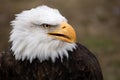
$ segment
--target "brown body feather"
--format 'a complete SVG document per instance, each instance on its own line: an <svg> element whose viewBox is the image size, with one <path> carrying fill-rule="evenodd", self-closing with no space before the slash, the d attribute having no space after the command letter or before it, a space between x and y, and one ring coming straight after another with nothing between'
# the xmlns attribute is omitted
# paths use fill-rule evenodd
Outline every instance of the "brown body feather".
<svg viewBox="0 0 120 80"><path fill-rule="evenodd" d="M28 60L22 61L15 60L15 58L12 53L11 51L3 53L0 53L0 80L103 80L103 78L100 66L95 56L86 48L80 44L77 43L78 46L77 49L72 52L69 52L69 56L68 60L65 56L62 62L61 61L60 59L56 59L56 61L54 64L50 59L43 62L41 63L38 59L32 61L34 62L30 63Z"/></svg>

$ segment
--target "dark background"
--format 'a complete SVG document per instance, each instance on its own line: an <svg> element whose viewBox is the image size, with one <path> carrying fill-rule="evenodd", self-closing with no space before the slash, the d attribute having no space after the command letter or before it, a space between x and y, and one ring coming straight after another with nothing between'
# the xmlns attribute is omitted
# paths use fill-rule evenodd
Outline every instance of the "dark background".
<svg viewBox="0 0 120 80"><path fill-rule="evenodd" d="M8 42L9 36L9 34L11 30L10 21L14 19L15 17L14 15L24 10L33 8L44 4L49 6L55 8L59 9L62 15L66 16L66 17L71 25L74 26L75 29L77 33L77 41L89 48L91 52L93 52L97 57L98 58L102 68L103 73L105 80L120 80L120 0L0 0L0 51L2 51L8 48L9 44Z"/></svg>

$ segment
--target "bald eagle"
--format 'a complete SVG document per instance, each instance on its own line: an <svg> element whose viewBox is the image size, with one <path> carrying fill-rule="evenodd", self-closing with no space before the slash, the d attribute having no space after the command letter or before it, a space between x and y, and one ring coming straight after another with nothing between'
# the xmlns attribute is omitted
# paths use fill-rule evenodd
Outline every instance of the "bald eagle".
<svg viewBox="0 0 120 80"><path fill-rule="evenodd" d="M87 48L80 44L76 42L76 35L75 31L72 26L68 23L66 18L60 14L60 12L56 9L43 5L36 8L33 8L29 10L26 10L16 15L16 19L11 22L12 30L10 34L10 38L9 41L11 42L11 46L9 50L4 52L0 52L0 80L103 80L103 78L101 70L99 63L97 59Z"/></svg>

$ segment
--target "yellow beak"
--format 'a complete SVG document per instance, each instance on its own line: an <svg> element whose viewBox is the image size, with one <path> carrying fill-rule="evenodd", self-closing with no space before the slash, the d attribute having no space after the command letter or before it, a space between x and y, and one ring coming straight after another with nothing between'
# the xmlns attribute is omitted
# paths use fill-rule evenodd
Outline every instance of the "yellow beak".
<svg viewBox="0 0 120 80"><path fill-rule="evenodd" d="M75 31L72 27L72 26L65 22L62 22L59 28L58 27L55 31L48 33L48 34L56 38L57 39L67 42L71 43L76 42L76 35Z"/></svg>

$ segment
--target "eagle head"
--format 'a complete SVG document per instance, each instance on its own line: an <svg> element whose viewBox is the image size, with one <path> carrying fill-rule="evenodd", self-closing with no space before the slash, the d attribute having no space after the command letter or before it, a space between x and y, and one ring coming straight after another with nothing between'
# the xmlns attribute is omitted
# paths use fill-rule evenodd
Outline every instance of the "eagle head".
<svg viewBox="0 0 120 80"><path fill-rule="evenodd" d="M76 35L74 30L71 25L70 26L67 22L67 19L61 15L59 11L56 9L51 8L44 5L42 6L38 6L37 8L33 8L29 10L26 10L22 12L19 14L17 14L15 20L11 21L12 31L11 30L10 40L9 40L12 44L11 50L12 50L14 54L13 54L17 60L26 60L24 59L30 60L31 63L35 58L39 59L42 63L42 61L50 59L54 62L56 58L60 58L62 61L63 57L64 56L69 57L68 51L73 51L73 50L76 46L75 42L76 40Z"/></svg>

